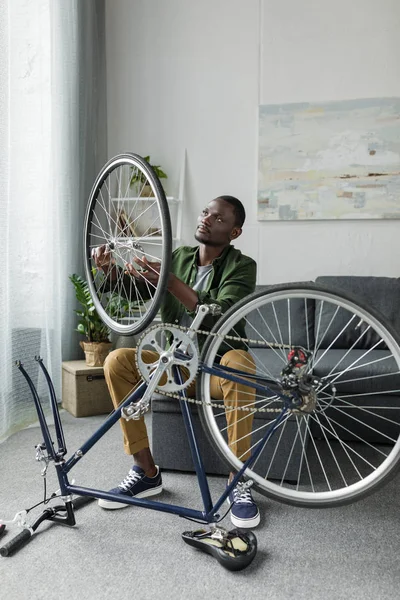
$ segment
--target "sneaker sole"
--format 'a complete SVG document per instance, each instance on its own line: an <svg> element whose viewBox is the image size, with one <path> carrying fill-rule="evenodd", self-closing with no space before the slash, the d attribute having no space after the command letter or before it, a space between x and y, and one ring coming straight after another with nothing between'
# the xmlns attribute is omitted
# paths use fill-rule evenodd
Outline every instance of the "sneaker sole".
<svg viewBox="0 0 400 600"><path fill-rule="evenodd" d="M254 517L250 519L241 519L237 518L231 513L230 517L233 524L234 525L238 528L252 528L257 527L260 523L260 515L259 513Z"/></svg>
<svg viewBox="0 0 400 600"><path fill-rule="evenodd" d="M133 504L128 504L121 502L117 502L104 499L98 499L98 505L102 508L111 510L115 510L127 507ZM144 498L154 496L160 494L163 490L162 485L155 488L141 492L131 498Z"/></svg>

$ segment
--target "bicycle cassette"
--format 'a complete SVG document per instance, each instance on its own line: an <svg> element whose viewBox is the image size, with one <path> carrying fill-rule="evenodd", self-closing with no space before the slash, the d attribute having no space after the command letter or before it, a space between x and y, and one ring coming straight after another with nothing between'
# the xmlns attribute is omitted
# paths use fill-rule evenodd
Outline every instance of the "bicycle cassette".
<svg viewBox="0 0 400 600"><path fill-rule="evenodd" d="M149 383L160 362L165 365L165 369L157 384L156 390L161 393L178 392L188 387L194 380L197 374L199 363L198 351L196 343L183 329L169 325L160 324L149 328L139 340L136 356L137 367L143 379ZM181 376L174 374L175 367L180 367ZM153 355L147 352L152 351Z"/></svg>

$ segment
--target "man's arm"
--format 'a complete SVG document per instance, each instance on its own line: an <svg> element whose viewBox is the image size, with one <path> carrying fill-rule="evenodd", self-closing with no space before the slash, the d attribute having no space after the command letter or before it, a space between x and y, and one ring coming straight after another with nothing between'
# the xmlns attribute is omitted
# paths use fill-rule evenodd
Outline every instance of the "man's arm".
<svg viewBox="0 0 400 600"><path fill-rule="evenodd" d="M190 286L186 284L175 275L171 273L168 281L167 290L177 298L185 307L189 312L194 312L198 303L198 296L197 292L193 290Z"/></svg>
<svg viewBox="0 0 400 600"><path fill-rule="evenodd" d="M169 275L167 286L167 291L176 297L185 307L190 312L194 312L198 303L198 295L190 286L186 284L173 273L171 272ZM155 286L158 284L160 267L160 263L150 262L144 257L142 259L136 258L134 260L135 266L128 262L127 267L128 273L137 278L139 275L135 267L138 265L143 269L142 278L148 281L151 285Z"/></svg>
<svg viewBox="0 0 400 600"><path fill-rule="evenodd" d="M171 272L167 284L167 289L186 309L190 313L194 313L198 304L217 304L221 306L222 313L226 312L231 306L244 297L253 292L255 288L257 267L255 261L248 257L241 255L241 259L232 264L228 272L224 272L217 287L207 292L193 290L190 286L183 282L178 276ZM146 258L141 259L135 258L134 262L145 270L142 274L143 278L153 285L158 283L160 263L149 263ZM130 274L137 277L138 273L132 264L128 264L127 269ZM210 327L215 318L210 315L208 318Z"/></svg>

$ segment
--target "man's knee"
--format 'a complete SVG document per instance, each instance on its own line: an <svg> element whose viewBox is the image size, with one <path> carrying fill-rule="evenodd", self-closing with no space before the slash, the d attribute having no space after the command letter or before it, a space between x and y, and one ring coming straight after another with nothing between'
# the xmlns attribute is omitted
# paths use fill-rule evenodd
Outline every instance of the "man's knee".
<svg viewBox="0 0 400 600"><path fill-rule="evenodd" d="M255 372L255 364L254 360L252 356L248 351L240 349L232 349L223 355L221 360L221 364L225 366L229 366L236 369L245 371L251 373Z"/></svg>
<svg viewBox="0 0 400 600"><path fill-rule="evenodd" d="M105 361L104 366L104 373L106 377L110 377L117 375L123 375L126 371L131 372L135 369L134 350L129 348L121 348L113 351L108 355Z"/></svg>

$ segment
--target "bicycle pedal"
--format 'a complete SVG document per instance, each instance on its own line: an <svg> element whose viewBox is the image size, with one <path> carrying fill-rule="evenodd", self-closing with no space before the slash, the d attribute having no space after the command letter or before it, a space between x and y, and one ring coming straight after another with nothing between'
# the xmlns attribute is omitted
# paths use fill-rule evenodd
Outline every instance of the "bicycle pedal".
<svg viewBox="0 0 400 600"><path fill-rule="evenodd" d="M187 531L182 534L182 538L187 544L213 556L225 568L232 571L238 571L243 569L250 565L254 558L257 552L257 539L253 532L246 532L236 529L229 531L218 529L201 529L193 531Z"/></svg>

